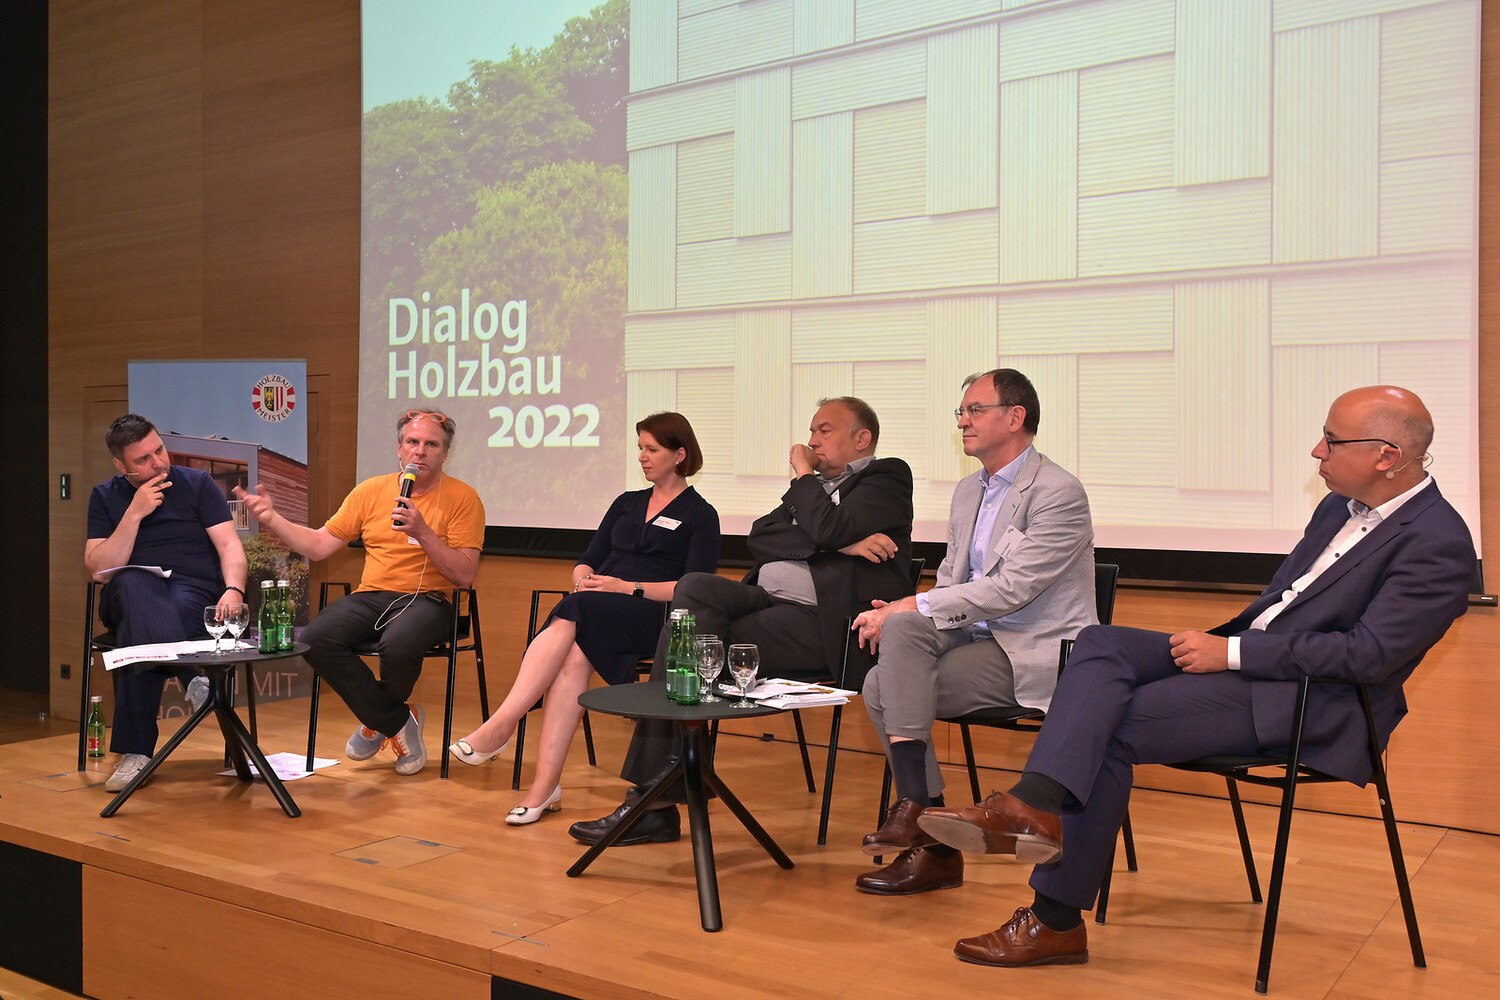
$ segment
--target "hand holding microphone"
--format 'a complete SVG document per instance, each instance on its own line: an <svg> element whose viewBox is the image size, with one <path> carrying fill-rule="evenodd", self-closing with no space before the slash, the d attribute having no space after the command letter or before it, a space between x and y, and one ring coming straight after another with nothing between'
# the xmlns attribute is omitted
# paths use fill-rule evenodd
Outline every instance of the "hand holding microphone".
<svg viewBox="0 0 1500 1000"><path fill-rule="evenodd" d="M392 523L394 528L399 530L407 527L406 521L411 508L407 502L411 498L420 468L417 464L409 464L404 467L400 477L400 492L396 510L393 514Z"/></svg>

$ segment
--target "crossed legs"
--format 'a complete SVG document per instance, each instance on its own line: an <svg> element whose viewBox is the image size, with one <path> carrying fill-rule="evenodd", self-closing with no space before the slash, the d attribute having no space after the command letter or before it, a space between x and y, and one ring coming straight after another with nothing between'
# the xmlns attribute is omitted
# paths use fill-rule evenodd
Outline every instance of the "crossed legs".
<svg viewBox="0 0 1500 1000"><path fill-rule="evenodd" d="M533 782L518 804L525 807L539 807L558 786L566 757L583 712L577 697L587 689L594 668L576 643L576 624L568 619L556 618L528 645L512 687L497 710L465 740L477 754L496 753L509 742L523 716L542 698L544 707L537 767Z"/></svg>

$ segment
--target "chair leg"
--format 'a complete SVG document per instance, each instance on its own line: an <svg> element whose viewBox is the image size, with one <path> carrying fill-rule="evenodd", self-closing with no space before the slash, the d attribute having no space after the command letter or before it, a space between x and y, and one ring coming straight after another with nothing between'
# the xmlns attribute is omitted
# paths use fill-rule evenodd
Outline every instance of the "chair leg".
<svg viewBox="0 0 1500 1000"><path fill-rule="evenodd" d="M1367 689L1361 687L1360 697L1365 715L1373 771L1372 780L1376 787L1399 896L1407 929L1414 966L1426 969L1425 956L1413 902L1407 870L1405 865L1388 784L1388 777L1374 736L1376 729Z"/></svg>
<svg viewBox="0 0 1500 1000"><path fill-rule="evenodd" d="M1122 822L1122 834L1126 857L1128 871L1134 873L1139 871L1130 817L1128 807Z"/></svg>
<svg viewBox="0 0 1500 1000"><path fill-rule="evenodd" d="M794 709L792 714L804 771L805 780L809 794L816 794L816 788L812 771L800 710Z"/></svg>
<svg viewBox="0 0 1500 1000"><path fill-rule="evenodd" d="M455 699L457 660L456 639L449 647L447 657L448 661L447 684L445 699L444 719L442 740L440 746L440 778L445 779L449 777L450 760L451 756L446 750L453 740L453 723Z"/></svg>
<svg viewBox="0 0 1500 1000"><path fill-rule="evenodd" d="M1226 776L1228 795L1235 821L1237 835L1241 849L1251 896L1253 902L1259 904L1263 902L1258 879L1258 875L1245 822L1242 803L1238 790L1237 782L1233 778Z"/></svg>
<svg viewBox="0 0 1500 1000"><path fill-rule="evenodd" d="M488 720L490 712L479 616L477 594L470 590L470 629L471 643L474 654L482 717L481 722Z"/></svg>
<svg viewBox="0 0 1500 1000"><path fill-rule="evenodd" d="M1296 785L1296 764L1298 748L1294 746L1284 787L1278 822L1272 870L1266 900L1266 909L1256 977L1256 992L1263 995L1268 992L1268 980L1274 945L1276 926L1283 883Z"/></svg>
<svg viewBox="0 0 1500 1000"><path fill-rule="evenodd" d="M1108 863L1098 892L1095 910L1095 922L1101 925L1106 922L1109 898L1116 855L1116 847L1112 846Z"/></svg>
<svg viewBox="0 0 1500 1000"><path fill-rule="evenodd" d="M312 772L314 768L314 756L320 693L320 676L315 671L312 676L310 699L308 740L305 770Z"/></svg>
<svg viewBox="0 0 1500 1000"><path fill-rule="evenodd" d="M585 740L588 763L592 766L597 766L597 760L595 747L589 715L585 709L582 716L582 724Z"/></svg>
<svg viewBox="0 0 1500 1000"><path fill-rule="evenodd" d="M515 752L513 766L513 775L512 786L513 790L519 790L520 788L527 719L528 713L522 715L518 722L514 740Z"/></svg>
<svg viewBox="0 0 1500 1000"><path fill-rule="evenodd" d="M87 726L90 709L90 684L93 662L92 643L88 642L85 648L86 652L81 664L81 694L80 717L77 753L77 770L82 771L86 768Z"/></svg>
<svg viewBox="0 0 1500 1000"><path fill-rule="evenodd" d="M885 823L889 807L893 777L887 757L884 767L880 797L876 823L877 830ZM883 864L883 856L876 856L872 861L878 865Z"/></svg>
<svg viewBox="0 0 1500 1000"><path fill-rule="evenodd" d="M966 756L967 767L971 790L972 799L977 805L982 799L971 735L970 728L967 724L961 724L960 728Z"/></svg>
<svg viewBox="0 0 1500 1000"><path fill-rule="evenodd" d="M91 692L90 685L92 669L94 659L93 628L95 613L95 598L96 586L91 580L86 586L86 607L83 625L83 655L80 661L81 677L81 688L77 758L77 770L82 771L86 768L87 728L90 705L89 701Z"/></svg>
<svg viewBox="0 0 1500 1000"><path fill-rule="evenodd" d="M817 844L826 847L828 822L830 817L832 789L834 781L835 768L840 736L842 705L836 705L833 709L829 738L828 751L823 794L820 815Z"/></svg>

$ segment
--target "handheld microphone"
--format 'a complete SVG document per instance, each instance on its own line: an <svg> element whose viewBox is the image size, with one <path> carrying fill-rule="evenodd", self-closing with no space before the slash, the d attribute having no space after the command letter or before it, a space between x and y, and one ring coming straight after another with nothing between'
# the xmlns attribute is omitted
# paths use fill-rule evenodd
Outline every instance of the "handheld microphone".
<svg viewBox="0 0 1500 1000"><path fill-rule="evenodd" d="M404 467L400 477L400 498L405 499L410 499L420 468L415 464L409 464ZM393 517L393 525L398 524Z"/></svg>

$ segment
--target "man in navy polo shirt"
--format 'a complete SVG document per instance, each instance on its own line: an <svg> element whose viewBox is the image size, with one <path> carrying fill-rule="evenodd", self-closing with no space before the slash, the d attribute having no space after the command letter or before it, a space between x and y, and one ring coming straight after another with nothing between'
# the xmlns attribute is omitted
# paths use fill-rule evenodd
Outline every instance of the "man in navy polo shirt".
<svg viewBox="0 0 1500 1000"><path fill-rule="evenodd" d="M179 641L203 634L203 608L215 604L232 606L244 603L247 561L224 495L207 472L174 465L154 424L137 414L125 414L111 424L104 437L118 475L92 489L84 563L95 580L105 571L120 566L156 566L172 572L166 579L140 568L114 572L101 594L100 619L116 631L121 646ZM105 786L107 791L121 791L148 761L156 748L158 707L167 675L179 676L195 709L208 695L206 679L189 668L122 667L117 683L111 750L124 756Z"/></svg>

